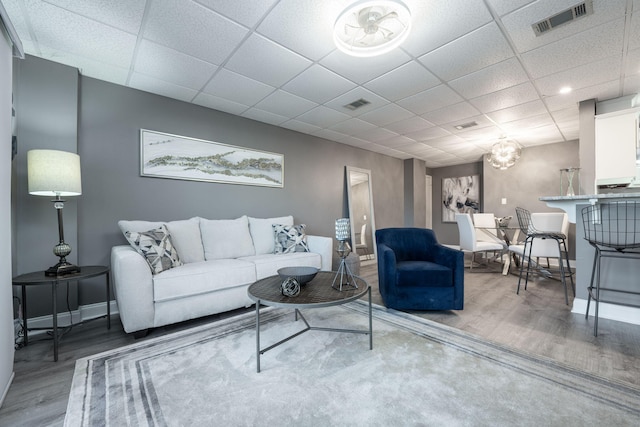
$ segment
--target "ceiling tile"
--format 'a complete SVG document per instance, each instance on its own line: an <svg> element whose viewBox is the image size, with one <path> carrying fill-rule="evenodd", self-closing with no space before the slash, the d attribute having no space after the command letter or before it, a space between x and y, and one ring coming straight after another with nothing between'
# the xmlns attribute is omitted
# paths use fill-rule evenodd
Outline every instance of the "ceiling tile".
<svg viewBox="0 0 640 427"><path fill-rule="evenodd" d="M152 2L148 12L148 18L142 37L211 63L218 65L226 60L248 33L246 28L225 18L198 4L190 1L186 2L182 0L165 0Z"/></svg>
<svg viewBox="0 0 640 427"><path fill-rule="evenodd" d="M248 106L252 106L261 100L270 93L274 91L274 87L265 84L233 72L226 69L222 68L214 76L204 89L206 93L231 100Z"/></svg>
<svg viewBox="0 0 640 427"><path fill-rule="evenodd" d="M134 71L168 82L196 90L200 90L211 77L217 68L217 66L143 39L139 46L134 67Z"/></svg>
<svg viewBox="0 0 640 427"><path fill-rule="evenodd" d="M530 82L525 83L501 90L470 100L470 103L483 113L487 113L506 108L538 99L540 99L534 87Z"/></svg>
<svg viewBox="0 0 640 427"><path fill-rule="evenodd" d="M385 98L391 101L395 101L436 86L440 84L440 80L418 63L414 61L412 61L381 76L367 83L365 87Z"/></svg>
<svg viewBox="0 0 640 427"><path fill-rule="evenodd" d="M319 127L293 119L294 120L289 120L281 124L280 126L286 128L303 133L307 133L309 134L318 131L322 129Z"/></svg>
<svg viewBox="0 0 640 427"><path fill-rule="evenodd" d="M189 102L199 93L195 90L173 84L148 76L138 73L132 73L129 83L130 87L148 92L165 96L171 98Z"/></svg>
<svg viewBox="0 0 640 427"><path fill-rule="evenodd" d="M105 62L117 67L130 68L136 43L136 36L108 25L99 22L67 11L44 2L28 2L25 6L29 11L29 17L35 43L65 52L97 61Z"/></svg>
<svg viewBox="0 0 640 427"><path fill-rule="evenodd" d="M354 83L336 74L317 64L314 64L283 86L284 89L292 93L313 101L319 104L324 103L356 87Z"/></svg>
<svg viewBox="0 0 640 427"><path fill-rule="evenodd" d="M256 108L251 108L240 114L244 117L259 121L265 123L276 125L286 122L289 118L288 117L276 114Z"/></svg>
<svg viewBox="0 0 640 427"><path fill-rule="evenodd" d="M278 0L252 0L249 8L246 3L234 1L210 0L192 0L230 19L238 22L250 28L254 27L272 7Z"/></svg>
<svg viewBox="0 0 640 427"><path fill-rule="evenodd" d="M319 106L297 117L298 120L323 128L331 127L350 118L350 116L324 106Z"/></svg>
<svg viewBox="0 0 640 427"><path fill-rule="evenodd" d="M413 113L395 104L388 104L382 107L363 114L359 116L362 119L379 126L384 126L390 123L409 118L415 115Z"/></svg>
<svg viewBox="0 0 640 427"><path fill-rule="evenodd" d="M502 17L502 21L517 50L521 52L527 52L542 46L567 39L571 39L580 33L585 33L602 24L624 16L627 0L593 0L594 14L579 19L551 30L540 36L536 37L531 25L576 5L580 1L574 0L537 0L514 12ZM615 27L607 26L614 33Z"/></svg>
<svg viewBox="0 0 640 427"><path fill-rule="evenodd" d="M622 44L624 32L624 18L609 24L599 26L522 54L523 64L534 79L566 70L611 56L612 52L617 52Z"/></svg>
<svg viewBox="0 0 640 427"><path fill-rule="evenodd" d="M500 110L495 111L487 114L489 118L499 124L502 123L511 122L521 118L534 116L546 113L547 111L545 104L540 100L537 100Z"/></svg>
<svg viewBox="0 0 640 427"><path fill-rule="evenodd" d="M614 80L620 77L622 57L620 56L609 57L599 61L594 62L535 80L535 84L538 88L543 97L557 95L562 87L570 87L575 90Z"/></svg>
<svg viewBox="0 0 640 427"><path fill-rule="evenodd" d="M311 64L311 62L297 54L260 36L254 34L248 38L229 60L225 67L230 70L262 82L272 86L279 87L301 72Z"/></svg>
<svg viewBox="0 0 640 427"><path fill-rule="evenodd" d="M466 140L456 135L448 135L443 137L431 139L427 141L428 145L432 147L436 147L438 148L445 149L448 147L458 145L463 143L468 144Z"/></svg>
<svg viewBox="0 0 640 427"><path fill-rule="evenodd" d="M640 2L636 1L634 4L633 10L634 12L631 18L631 21L629 37L629 44L628 48L631 50L640 48Z"/></svg>
<svg viewBox="0 0 640 427"><path fill-rule="evenodd" d="M432 128L423 129L419 131L408 133L404 136L406 136L417 141L424 141L429 140L435 138L441 138L445 136L451 135L451 133L447 131L440 127L430 127Z"/></svg>
<svg viewBox="0 0 640 427"><path fill-rule="evenodd" d="M543 100L550 111L554 111L569 108L575 106L581 101L589 99L596 99L600 101L614 98L621 96L620 91L621 86L619 80L609 82L573 91L569 94L557 95L544 98Z"/></svg>
<svg viewBox="0 0 640 427"><path fill-rule="evenodd" d="M395 135L393 137L376 142L387 147L392 148L400 150L406 146L412 145L418 143L412 139L402 135Z"/></svg>
<svg viewBox="0 0 640 427"><path fill-rule="evenodd" d="M310 110L318 105L315 103L282 90L276 90L254 106L257 108L289 118L293 118L305 112Z"/></svg>
<svg viewBox="0 0 640 427"><path fill-rule="evenodd" d="M502 16L526 5L533 2L535 0L488 0L488 2L498 15Z"/></svg>
<svg viewBox="0 0 640 427"><path fill-rule="evenodd" d="M453 89L467 99L469 99L497 91L525 82L529 79L517 58L513 58L488 67L481 70L457 79L450 81L449 84Z"/></svg>
<svg viewBox="0 0 640 427"><path fill-rule="evenodd" d="M328 0L323 0L320 8L317 0L280 0L269 14L259 26L257 31L261 34L314 61L319 60L336 48L333 42L333 24L341 11L346 5L344 1Z"/></svg>
<svg viewBox="0 0 640 427"><path fill-rule="evenodd" d="M532 129L547 126L556 126L549 112L538 115L520 119L509 122L501 123L500 127L505 131L506 131L508 136L516 138L523 133L526 134ZM521 131L526 128L526 131Z"/></svg>
<svg viewBox="0 0 640 427"><path fill-rule="evenodd" d="M451 80L474 72L486 67L503 61L514 56L514 52L502 34L496 23L491 23L418 58L432 73L445 80Z"/></svg>
<svg viewBox="0 0 640 427"><path fill-rule="evenodd" d="M67 0L46 0L46 2L66 10L133 34L137 34L141 26L146 0L95 0L89 1Z"/></svg>
<svg viewBox="0 0 640 427"><path fill-rule="evenodd" d="M338 132L349 135L353 135L361 132L375 128L376 126L371 123L365 121L358 118L350 118L350 119L343 121L332 126L329 128Z"/></svg>
<svg viewBox="0 0 640 427"><path fill-rule="evenodd" d="M455 104L421 115L428 121L437 125L441 125L449 123L460 122L464 121L464 119L481 114L477 109L467 102L462 102Z"/></svg>
<svg viewBox="0 0 640 427"><path fill-rule="evenodd" d="M460 134L466 132L471 129L478 129L483 128L489 126L493 126L496 124L487 117L488 116L483 115L479 115L477 116L469 117L458 121L442 125L441 127L455 134ZM477 124L468 128L458 129L454 126L470 123L471 121Z"/></svg>
<svg viewBox="0 0 640 427"><path fill-rule="evenodd" d="M419 115L445 107L462 101L461 97L448 87L444 85L440 85L431 89L424 91L412 96L397 101L397 104Z"/></svg>
<svg viewBox="0 0 640 427"><path fill-rule="evenodd" d="M388 124L386 128L394 132L404 134L428 128L433 127L432 123L418 116L412 116L412 117L402 120Z"/></svg>
<svg viewBox="0 0 640 427"><path fill-rule="evenodd" d="M526 146L545 145L543 144L555 143L563 140L562 135L554 124L528 130L526 132L522 132L514 136L522 145ZM574 165L566 165L568 167Z"/></svg>
<svg viewBox="0 0 640 427"><path fill-rule="evenodd" d="M630 50L627 56L626 61L625 69L624 71L627 76L640 73L640 49Z"/></svg>
<svg viewBox="0 0 640 427"><path fill-rule="evenodd" d="M415 57L422 55L490 22L492 17L482 0L458 0L436 1L422 1L416 0L408 4L415 22L407 39L401 46Z"/></svg>
<svg viewBox="0 0 640 427"><path fill-rule="evenodd" d="M320 61L323 66L358 84L362 84L382 75L412 60L408 55L401 50L395 50L379 56L362 58L350 56L336 49Z"/></svg>
<svg viewBox="0 0 640 427"><path fill-rule="evenodd" d="M224 98L200 92L195 98L193 102L198 105L233 114L240 115L249 108L249 106L234 102Z"/></svg>
<svg viewBox="0 0 640 427"><path fill-rule="evenodd" d="M398 135L397 134L386 129L378 127L372 129L360 132L359 132L353 136L371 142L375 142L388 139Z"/></svg>

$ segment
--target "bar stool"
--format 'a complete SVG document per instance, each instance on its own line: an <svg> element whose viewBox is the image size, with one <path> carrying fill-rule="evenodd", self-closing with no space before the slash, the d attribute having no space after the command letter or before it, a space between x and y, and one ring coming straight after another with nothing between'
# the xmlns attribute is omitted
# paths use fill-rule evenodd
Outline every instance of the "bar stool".
<svg viewBox="0 0 640 427"><path fill-rule="evenodd" d="M535 228L531 219L531 214L527 209L516 207L516 213L520 229L525 234L524 247L523 249L517 290L518 295L524 271L524 260L527 259L527 264L524 288L526 290L532 262L531 256L534 239L552 239L557 243L558 249L558 261L561 281L564 287L565 303L569 305L566 278L569 277L574 296L575 294L575 285L573 279L573 274L570 267L568 251L566 242L567 237L563 232L547 231L540 231Z"/></svg>
<svg viewBox="0 0 640 427"><path fill-rule="evenodd" d="M599 302L610 302L621 305L632 305L601 299L600 291L620 292L629 294L640 295L640 293L624 290L601 287L600 280L601 262L602 258L615 258L640 259L640 202L634 201L622 201L616 202L600 203L582 208L582 215L585 238L595 250L592 273L588 293L588 302L584 319L588 318L591 299L595 302L594 336L597 336Z"/></svg>

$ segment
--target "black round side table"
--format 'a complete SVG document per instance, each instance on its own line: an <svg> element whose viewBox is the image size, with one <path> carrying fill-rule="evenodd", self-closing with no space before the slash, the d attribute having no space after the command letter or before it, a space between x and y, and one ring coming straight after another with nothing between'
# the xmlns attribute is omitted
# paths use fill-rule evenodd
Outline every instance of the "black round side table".
<svg viewBox="0 0 640 427"><path fill-rule="evenodd" d="M25 347L28 343L27 310L26 286L39 285L50 285L52 289L52 305L54 356L54 361L58 361L58 342L59 338L58 334L57 315L57 292L58 284L64 282L76 281L104 275L106 276L106 280L107 328L110 329L110 268L106 266L80 266L80 272L59 276L45 276L45 270L22 274L13 278L12 283L13 286L21 286L22 290L22 310L24 325L24 341Z"/></svg>

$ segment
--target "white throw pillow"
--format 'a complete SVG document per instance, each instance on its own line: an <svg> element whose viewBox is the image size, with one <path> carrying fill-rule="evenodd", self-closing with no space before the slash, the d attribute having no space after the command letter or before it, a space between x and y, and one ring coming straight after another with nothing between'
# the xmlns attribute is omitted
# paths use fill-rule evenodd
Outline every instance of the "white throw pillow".
<svg viewBox="0 0 640 427"><path fill-rule="evenodd" d="M187 220L172 221L165 224L171 236L172 241L183 263L201 262L205 260L204 251L200 229L200 222L199 218L195 217Z"/></svg>
<svg viewBox="0 0 640 427"><path fill-rule="evenodd" d="M232 220L214 220L200 219L200 227L204 251L205 259L209 260L235 258L255 255L253 243L249 230L248 219L246 215L239 218Z"/></svg>
<svg viewBox="0 0 640 427"><path fill-rule="evenodd" d="M266 254L270 254L274 253L275 247L275 242L274 231L272 225L277 224L291 226L294 224L293 220L293 216L283 216L285 217L263 218L258 218L248 217L250 233L253 240L256 255Z"/></svg>

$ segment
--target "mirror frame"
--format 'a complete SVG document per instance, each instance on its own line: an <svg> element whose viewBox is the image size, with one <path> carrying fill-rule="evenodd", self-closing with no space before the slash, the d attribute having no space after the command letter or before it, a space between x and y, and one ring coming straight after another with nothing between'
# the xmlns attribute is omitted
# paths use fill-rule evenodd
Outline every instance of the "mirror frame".
<svg viewBox="0 0 640 427"><path fill-rule="evenodd" d="M356 173L367 174L369 209L369 218L368 223L370 224L371 234L371 240L373 260L377 262L377 246L375 240L375 230L376 232L374 209L372 190L371 171L367 169L363 169L350 166L346 166L346 182L347 186L348 208L350 222L352 251L357 254L355 249L357 241L356 240L356 230L354 224L353 201L352 203L353 196L351 186L351 176L352 172Z"/></svg>

